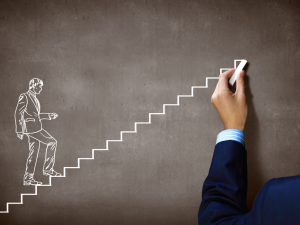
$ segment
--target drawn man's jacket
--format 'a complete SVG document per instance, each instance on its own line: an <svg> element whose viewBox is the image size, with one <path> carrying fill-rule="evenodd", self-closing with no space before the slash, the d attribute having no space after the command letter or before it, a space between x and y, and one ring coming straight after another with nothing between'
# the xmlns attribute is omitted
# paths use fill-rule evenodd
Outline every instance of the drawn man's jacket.
<svg viewBox="0 0 300 225"><path fill-rule="evenodd" d="M19 96L19 98L17 106L15 112L15 129L16 133L27 133L29 134L38 132L42 130L42 125L41 120L45 119L50 120L51 120L50 115L50 113L40 113L40 104L37 98L32 95L29 91L27 91Z"/></svg>

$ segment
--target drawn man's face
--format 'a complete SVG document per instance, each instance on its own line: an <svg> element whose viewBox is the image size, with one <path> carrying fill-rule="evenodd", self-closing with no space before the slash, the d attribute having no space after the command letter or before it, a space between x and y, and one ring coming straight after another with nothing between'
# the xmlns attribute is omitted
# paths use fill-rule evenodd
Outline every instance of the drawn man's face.
<svg viewBox="0 0 300 225"><path fill-rule="evenodd" d="M40 93L42 90L42 86L43 85L39 84L37 85L33 88L33 89L36 94L40 94Z"/></svg>

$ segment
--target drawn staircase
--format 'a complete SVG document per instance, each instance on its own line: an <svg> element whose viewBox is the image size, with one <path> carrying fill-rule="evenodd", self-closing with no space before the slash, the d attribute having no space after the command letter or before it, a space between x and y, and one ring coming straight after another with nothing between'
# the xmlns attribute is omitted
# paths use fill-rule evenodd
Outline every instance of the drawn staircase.
<svg viewBox="0 0 300 225"><path fill-rule="evenodd" d="M134 131L121 131L120 134L120 139L118 140L106 140L106 148L104 149L92 149L92 157L88 158L78 158L78 166L76 167L64 167L64 171L63 176L59 176L62 177L66 177L66 170L69 169L79 169L81 160L93 160L95 151L105 151L109 150L109 143L112 142L122 142L123 140L123 134L126 133L137 133L137 125L150 124L151 124L151 119L152 115L165 115L166 110L166 106L179 106L180 104L180 98L190 97L194 97L194 89L203 88L208 88L208 80L219 79L219 77L206 77L206 85L204 86L192 86L191 89L191 94L189 95L177 95L177 103L175 104L163 104L163 112L161 113L149 113L149 121L147 122L135 122L135 126ZM39 187L48 186L52 186L52 176L49 176L49 184L35 185L35 192L33 193L22 193L20 202L7 202L6 205L6 211L0 211L0 213L9 213L9 206L12 205L23 204L23 196L26 196L37 195L38 186ZM221 74L223 70L227 70L230 68L222 68L221 67L220 72ZM235 69L236 67L236 61L240 61L239 60L235 60Z"/></svg>

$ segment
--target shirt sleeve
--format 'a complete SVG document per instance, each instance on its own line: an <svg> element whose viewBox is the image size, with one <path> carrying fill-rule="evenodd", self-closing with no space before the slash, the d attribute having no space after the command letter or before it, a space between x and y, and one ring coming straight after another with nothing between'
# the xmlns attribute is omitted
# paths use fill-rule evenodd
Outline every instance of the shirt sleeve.
<svg viewBox="0 0 300 225"><path fill-rule="evenodd" d="M216 142L217 145L220 142L230 140L236 141L241 143L245 147L246 147L244 141L244 132L238 129L226 129L218 134Z"/></svg>

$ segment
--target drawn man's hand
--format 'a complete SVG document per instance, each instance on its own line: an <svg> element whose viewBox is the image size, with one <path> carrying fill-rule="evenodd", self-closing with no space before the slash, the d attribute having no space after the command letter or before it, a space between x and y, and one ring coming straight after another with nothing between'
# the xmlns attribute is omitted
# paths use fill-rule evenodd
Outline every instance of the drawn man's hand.
<svg viewBox="0 0 300 225"><path fill-rule="evenodd" d="M243 131L245 126L248 110L246 100L244 81L244 70L237 76L236 85L236 92L232 93L229 89L228 79L231 77L235 70L234 68L223 73L219 77L219 81L213 94L211 98L211 102L217 110L221 118L226 129L234 128Z"/></svg>
<svg viewBox="0 0 300 225"><path fill-rule="evenodd" d="M56 119L58 116L58 114L54 113L50 113L50 118L52 119Z"/></svg>
<svg viewBox="0 0 300 225"><path fill-rule="evenodd" d="M23 138L23 134L19 133L17 133L17 137L22 140Z"/></svg>

